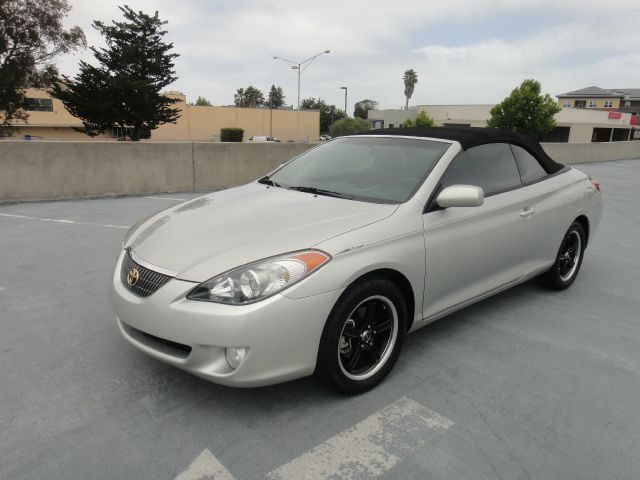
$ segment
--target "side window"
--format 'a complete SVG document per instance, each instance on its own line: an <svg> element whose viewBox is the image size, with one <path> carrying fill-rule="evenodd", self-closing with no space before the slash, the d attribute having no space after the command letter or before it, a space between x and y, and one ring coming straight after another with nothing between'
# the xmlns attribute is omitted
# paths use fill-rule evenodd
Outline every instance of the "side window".
<svg viewBox="0 0 640 480"><path fill-rule="evenodd" d="M518 165L523 183L528 184L533 183L545 177L547 174L536 158L534 158L531 154L521 147L515 145L511 145L515 157Z"/></svg>
<svg viewBox="0 0 640 480"><path fill-rule="evenodd" d="M463 152L453 160L443 178L442 183L443 187L458 184L474 185L482 188L486 196L521 185L520 174L510 147L506 144L488 144L471 148Z"/></svg>

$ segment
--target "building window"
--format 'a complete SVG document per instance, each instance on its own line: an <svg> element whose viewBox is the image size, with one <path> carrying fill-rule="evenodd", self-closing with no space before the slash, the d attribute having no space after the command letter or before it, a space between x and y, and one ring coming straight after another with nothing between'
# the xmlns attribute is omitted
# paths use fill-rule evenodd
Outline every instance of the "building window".
<svg viewBox="0 0 640 480"><path fill-rule="evenodd" d="M562 105L563 108L568 108L572 106L571 104L571 100L567 99L566 101L565 99Z"/></svg>
<svg viewBox="0 0 640 480"><path fill-rule="evenodd" d="M613 103L612 100L605 100L604 103L604 108L611 108L613 107Z"/></svg>
<svg viewBox="0 0 640 480"><path fill-rule="evenodd" d="M586 101L584 100L576 100L575 103L575 107L578 108L586 108Z"/></svg>
<svg viewBox="0 0 640 480"><path fill-rule="evenodd" d="M625 100L625 106L626 108L630 108L631 106L631 101L627 100L626 102Z"/></svg>
<svg viewBox="0 0 640 480"><path fill-rule="evenodd" d="M597 104L595 100L589 100L589 108L596 108L597 106Z"/></svg>
<svg viewBox="0 0 640 480"><path fill-rule="evenodd" d="M392 123L390 123L388 128L394 128L394 124Z"/></svg>
<svg viewBox="0 0 640 480"><path fill-rule="evenodd" d="M31 98L25 97L25 109L28 111L44 111L53 112L53 108L52 99L40 98Z"/></svg>

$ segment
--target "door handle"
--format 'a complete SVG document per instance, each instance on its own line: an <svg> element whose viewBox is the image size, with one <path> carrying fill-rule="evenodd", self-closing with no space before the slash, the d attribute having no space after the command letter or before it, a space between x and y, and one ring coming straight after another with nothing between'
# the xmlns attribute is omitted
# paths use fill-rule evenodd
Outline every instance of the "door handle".
<svg viewBox="0 0 640 480"><path fill-rule="evenodd" d="M523 209L520 214L522 218L528 218L532 216L535 212L535 209L533 208L528 207L524 209Z"/></svg>

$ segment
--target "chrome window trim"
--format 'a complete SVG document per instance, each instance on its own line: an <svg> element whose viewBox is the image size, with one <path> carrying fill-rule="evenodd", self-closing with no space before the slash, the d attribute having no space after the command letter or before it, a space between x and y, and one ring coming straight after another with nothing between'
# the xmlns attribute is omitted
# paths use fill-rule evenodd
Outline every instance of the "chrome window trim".
<svg viewBox="0 0 640 480"><path fill-rule="evenodd" d="M451 144L457 143L456 141L452 140L445 139L433 137L414 136L385 134L381 134L379 135L350 135L337 138L402 138L418 140L432 141L437 142Z"/></svg>

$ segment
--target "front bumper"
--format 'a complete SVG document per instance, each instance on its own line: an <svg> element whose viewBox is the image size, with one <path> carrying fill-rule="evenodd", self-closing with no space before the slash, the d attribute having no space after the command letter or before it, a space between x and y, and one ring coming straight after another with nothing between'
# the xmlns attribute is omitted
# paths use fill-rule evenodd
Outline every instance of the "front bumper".
<svg viewBox="0 0 640 480"><path fill-rule="evenodd" d="M173 278L149 297L142 298L132 294L122 283L119 272L124 253L119 258L111 283L111 300L120 332L131 344L151 356L213 382L233 386L259 386L282 382L312 374L315 368L319 342L327 318L342 290L296 299L276 295L260 302L243 306L234 306L186 299L186 295L198 284ZM236 369L232 368L226 360L227 347L245 348L244 358Z"/></svg>

